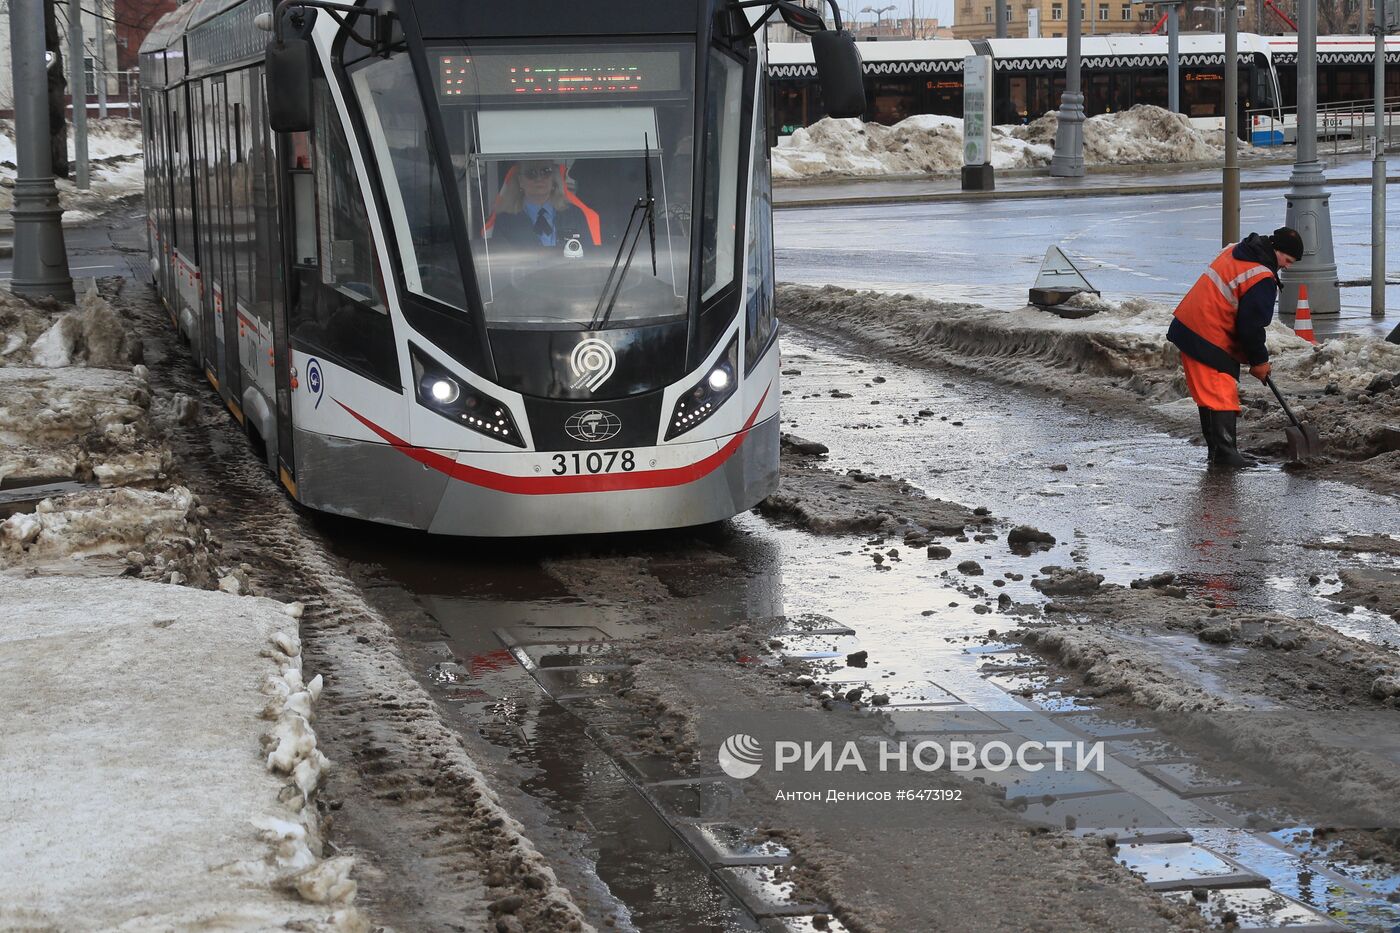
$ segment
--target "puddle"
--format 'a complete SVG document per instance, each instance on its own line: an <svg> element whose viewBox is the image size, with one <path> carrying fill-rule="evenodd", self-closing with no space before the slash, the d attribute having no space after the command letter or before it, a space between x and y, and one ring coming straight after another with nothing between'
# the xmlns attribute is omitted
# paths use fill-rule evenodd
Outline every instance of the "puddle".
<svg viewBox="0 0 1400 933"><path fill-rule="evenodd" d="M1121 846L1116 859L1135 874L1143 878L1149 887L1159 891L1188 890L1192 888L1214 888L1260 886L1266 884L1266 878L1199 846L1187 843L1158 843Z"/></svg>
<svg viewBox="0 0 1400 933"><path fill-rule="evenodd" d="M1232 923L1240 930L1285 928L1304 929L1318 933L1331 930L1341 931L1348 928L1321 915L1303 905L1272 890L1259 888L1212 890L1200 888L1195 891L1172 892L1168 897L1193 905L1211 922L1218 925Z"/></svg>

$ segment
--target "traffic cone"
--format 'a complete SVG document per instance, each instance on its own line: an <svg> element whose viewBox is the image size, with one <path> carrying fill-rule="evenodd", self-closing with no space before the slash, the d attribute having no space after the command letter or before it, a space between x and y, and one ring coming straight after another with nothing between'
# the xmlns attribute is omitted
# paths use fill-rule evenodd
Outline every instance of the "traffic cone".
<svg viewBox="0 0 1400 933"><path fill-rule="evenodd" d="M1294 330L1297 335L1311 343L1317 344L1314 334L1308 296L1308 288L1306 284L1301 284L1297 305Z"/></svg>

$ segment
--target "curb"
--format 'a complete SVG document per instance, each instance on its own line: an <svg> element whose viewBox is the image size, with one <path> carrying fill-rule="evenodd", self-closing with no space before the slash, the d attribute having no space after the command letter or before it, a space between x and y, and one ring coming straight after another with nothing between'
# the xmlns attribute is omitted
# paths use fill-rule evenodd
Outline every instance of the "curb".
<svg viewBox="0 0 1400 933"><path fill-rule="evenodd" d="M774 201L773 210L785 210L834 206L1005 200L1018 200L1153 195L1222 191L1223 183L1170 184L1146 186L1113 186L1101 188L1013 189L1004 191L974 192L955 191L900 195L875 195L810 199L791 201ZM1241 181L1241 191L1291 188L1291 180ZM1356 176L1327 181L1329 187L1369 185L1372 178ZM1400 182L1400 176L1387 176L1387 184Z"/></svg>

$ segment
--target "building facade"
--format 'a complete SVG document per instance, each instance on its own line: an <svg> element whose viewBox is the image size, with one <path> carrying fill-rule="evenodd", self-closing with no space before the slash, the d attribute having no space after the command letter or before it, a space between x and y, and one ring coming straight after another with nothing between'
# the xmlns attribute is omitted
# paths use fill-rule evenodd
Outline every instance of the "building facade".
<svg viewBox="0 0 1400 933"><path fill-rule="evenodd" d="M97 116L100 101L105 98L108 115L126 116L128 100L137 98L137 55L140 44L158 19L177 5L176 0L83 0L80 4L70 0L55 0L55 17L65 76L71 75L68 18L73 7L79 7L84 41L83 70L90 115ZM13 110L13 79L10 48L10 24L7 3L0 2L0 115L9 116Z"/></svg>

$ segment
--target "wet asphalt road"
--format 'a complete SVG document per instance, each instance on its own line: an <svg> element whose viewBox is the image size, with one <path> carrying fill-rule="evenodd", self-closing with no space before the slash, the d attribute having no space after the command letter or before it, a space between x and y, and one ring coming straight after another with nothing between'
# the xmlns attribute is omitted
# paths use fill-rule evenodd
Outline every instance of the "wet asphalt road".
<svg viewBox="0 0 1400 933"><path fill-rule="evenodd" d="M1326 595L1337 568L1363 564L1362 556L1306 549L1304 544L1349 533L1388 532L1400 526L1400 503L1350 486L1293 475L1271 465L1222 476L1203 470L1203 448L1124 418L942 372L891 364L788 329L783 366L802 372L784 379L784 430L827 443L832 470L854 468L906 478L929 494L993 510L1002 538L983 542L944 540L954 555L938 562L893 540L872 547L865 535L817 537L749 513L699 533L623 535L576 541L470 542L340 529L337 550L389 584L403 588L435 630L431 647L463 668L460 680L424 670L447 705L460 711L462 728L482 733L530 775L519 787L557 814L550 825L585 826L601 887L584 897L636 928L690 933L750 928L712 883L684 866L684 853L575 724L546 702L501 649L502 633L547 626L618 632L633 624L636 611L621 600L580 598L551 578L543 563L585 557L639 558L673 593L664 613L678 629L709 629L768 616L817 612L855 630L871 658L870 678L895 697L924 696L935 683L986 709L1017 708L999 688L1021 689L1027 680L984 678L967 646L1009 620L974 608L990 598L970 591L972 581L951 569L961 560L978 560L987 572L975 580L1020 602L1043 602L1026 581L1045 564L1076 565L1121 584L1160 571L1176 572L1180 584L1224 604L1313 618L1363 639L1400 648L1400 625L1367 609L1342 614ZM1279 889L1327 911L1355 895L1333 889L1311 890L1312 871L1246 833L1222 830L1212 844L1218 850L1246 848ZM1018 557L1004 544L1005 527L1021 522L1052 532L1059 542L1049 551ZM1204 685L1212 685L1210 652L1189 636L1178 641L1178 663ZM737 562L742 574L709 576L706 562L718 556ZM1050 710L1084 709L1076 700L1041 692L1036 699ZM877 565L870 556L893 546L903 554Z"/></svg>
<svg viewBox="0 0 1400 933"><path fill-rule="evenodd" d="M1220 247L1219 193L1201 192L1188 194L819 207L775 212L776 271L780 281L875 288L1009 309L1023 307L1048 247L1059 244L1107 299L1120 301L1136 295L1175 305ZM1370 278L1370 201L1367 187L1335 188L1330 200L1335 251L1341 280ZM1388 321L1375 324L1369 315L1369 288L1342 288L1344 329L1387 333L1400 319L1400 284L1387 287ZM1242 195L1241 230L1267 232L1284 223L1285 192L1267 190ZM1392 281L1400 271L1400 215L1391 210L1387 227L1387 268ZM1334 321L1316 319L1316 330L1323 337L1335 328Z"/></svg>
<svg viewBox="0 0 1400 933"><path fill-rule="evenodd" d="M787 379L783 413L785 430L829 444L832 469L856 468L905 478L931 495L989 509L1005 522L1029 524L1056 535L1056 548L1029 558L1014 557L1001 542L962 548L991 572L1003 566L1025 573L1050 564L1077 565L1122 584L1164 570L1180 574L1188 586L1203 587L1244 607L1324 618L1346 633L1400 647L1400 626L1381 614L1359 611L1342 616L1324 596L1328 586L1309 586L1309 575L1327 576L1350 559L1303 545L1352 533L1386 532L1400 527L1400 501L1344 484L1310 479L1268 464L1235 473L1212 473L1203 468L1205 448L1143 426L1136 420L1093 411L1052 398L975 381L958 375L891 364L788 331L784 367L801 369L803 375ZM920 408L935 411L934 418L916 418ZM833 398L829 390L841 390L852 398Z"/></svg>
<svg viewBox="0 0 1400 933"><path fill-rule="evenodd" d="M1077 565L1119 583L1160 571L1175 571L1183 584L1242 606L1318 618L1355 637L1400 647L1396 622L1372 612L1339 613L1325 595L1338 567L1361 564L1363 556L1308 550L1304 544L1349 533L1391 532L1400 527L1400 502L1361 490L1263 467L1223 477L1204 472L1202 449L1131 420L944 372L893 364L787 330L784 367L802 370L784 382L784 429L826 443L832 469L858 468L908 479L931 495L987 507L1006 524L1026 523L1054 533L1059 543L1049 552L1018 558L1000 541L947 542L955 553L949 561L929 562L916 550L876 567L861 536L820 538L747 514L700 536L695 552L717 551L746 569L740 581L709 587L690 565L686 535L631 535L567 544L447 542L332 522L340 552L408 595L437 629L433 646L465 662L471 677L459 682L423 671L461 712L463 730L486 729L512 763L530 772L519 788L555 812L557 824L583 834L605 891L596 892L597 913L627 917L622 926L673 931L746 929L750 922L687 862L688 854L664 826L646 818L625 777L584 740L579 724L559 715L501 651L500 630L535 622L627 625L625 607L577 599L548 578L540 562L561 553L653 557L653 574L686 579L675 602L676 624L719 624L763 616L817 611L857 630L891 693L979 675L966 661L965 640L1006 622L974 611L964 580L946 569L969 557L985 565L986 581L1052 564ZM1213 228L1181 197L854 209L855 224L821 223L821 210L778 214L780 275L793 280L796 255L819 281L863 285L862 275L912 282L941 268L992 282L976 300L1015 294L1017 307L1040 256L1011 258L1032 224L1079 233L1070 240L1142 294L1145 281L1167 292L1184 254L1213 247ZM1183 219L1182 250L1129 267L1154 212ZM93 229L72 244L116 266L106 230ZM951 208L992 218L992 233L938 212ZM1005 591L1017 600L1040 601L1026 582L1008 581ZM936 262L927 249L952 243L960 260ZM824 243L824 259L789 245L797 238ZM1104 207L1120 210L1119 225L1103 223ZM1264 226L1262 210L1244 223Z"/></svg>

